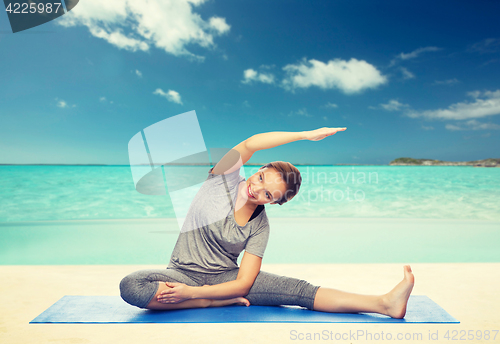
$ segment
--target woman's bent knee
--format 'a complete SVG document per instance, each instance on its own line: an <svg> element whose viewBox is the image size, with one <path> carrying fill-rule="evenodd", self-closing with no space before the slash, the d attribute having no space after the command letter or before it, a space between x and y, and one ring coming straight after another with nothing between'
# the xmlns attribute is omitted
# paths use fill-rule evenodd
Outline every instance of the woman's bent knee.
<svg viewBox="0 0 500 344"><path fill-rule="evenodd" d="M120 293L123 300L132 305L142 308L146 308L151 300L155 295L158 288L158 282L147 278L148 274L142 271L138 271L127 276L122 279L120 283Z"/></svg>

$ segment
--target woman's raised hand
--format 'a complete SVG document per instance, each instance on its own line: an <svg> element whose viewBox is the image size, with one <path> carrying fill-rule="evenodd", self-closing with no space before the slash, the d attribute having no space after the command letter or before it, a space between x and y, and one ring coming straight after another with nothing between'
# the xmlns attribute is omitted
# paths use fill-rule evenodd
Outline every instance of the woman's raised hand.
<svg viewBox="0 0 500 344"><path fill-rule="evenodd" d="M305 139L313 141L318 141L323 139L328 136L334 135L336 133L340 131L344 131L348 128L330 128L324 127L326 128L315 129L317 130L308 131L304 132L305 136Z"/></svg>

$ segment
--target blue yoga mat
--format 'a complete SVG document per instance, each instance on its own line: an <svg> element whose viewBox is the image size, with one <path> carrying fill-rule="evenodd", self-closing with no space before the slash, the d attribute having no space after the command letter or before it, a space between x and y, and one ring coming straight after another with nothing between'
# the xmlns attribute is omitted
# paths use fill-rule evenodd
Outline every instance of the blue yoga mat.
<svg viewBox="0 0 500 344"><path fill-rule="evenodd" d="M251 322L302 323L460 323L438 305L426 296L411 296L408 303L405 319L394 319L381 315L369 313L352 314L340 313L326 313L308 310L303 308L282 306L278 307L264 306L232 306L197 309L189 309L166 311L157 311L140 309L127 304L118 296L65 296L29 323L218 323Z"/></svg>

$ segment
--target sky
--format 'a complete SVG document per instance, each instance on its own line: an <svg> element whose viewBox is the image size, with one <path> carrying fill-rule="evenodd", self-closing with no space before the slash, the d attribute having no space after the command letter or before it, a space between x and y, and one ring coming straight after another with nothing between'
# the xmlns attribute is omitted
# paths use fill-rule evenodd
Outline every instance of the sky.
<svg viewBox="0 0 500 344"><path fill-rule="evenodd" d="M465 161L500 157L500 25L498 21L500 2L490 0L468 1L357 1L115 0L82 0L72 11L48 23L13 34L5 11L0 12L0 164L129 164L128 141L143 129L172 116L195 110L207 148L230 148L254 134L276 131L305 131L325 127L347 127L346 131L317 142L300 141L255 153L249 164L280 160L303 164L386 164L398 157L428 158L450 161Z"/></svg>

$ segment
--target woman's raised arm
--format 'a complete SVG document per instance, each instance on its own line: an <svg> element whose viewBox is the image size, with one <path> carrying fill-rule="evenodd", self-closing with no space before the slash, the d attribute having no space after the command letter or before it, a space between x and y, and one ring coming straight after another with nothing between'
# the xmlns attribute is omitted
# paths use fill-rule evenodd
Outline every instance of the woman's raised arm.
<svg viewBox="0 0 500 344"><path fill-rule="evenodd" d="M239 168L249 160L256 151L272 148L292 142L303 140L319 141L328 136L334 135L337 131L345 131L347 128L325 128L327 127L314 130L299 132L271 132L258 134L254 135L237 145L228 153L220 161L213 169L213 174L228 174ZM236 157L236 151L240 155Z"/></svg>
<svg viewBox="0 0 500 344"><path fill-rule="evenodd" d="M307 140L318 141L328 136L334 135L337 132L346 130L346 128L321 128L316 130L299 132L273 132L257 134L244 141L247 149L253 152L275 147L299 140Z"/></svg>

